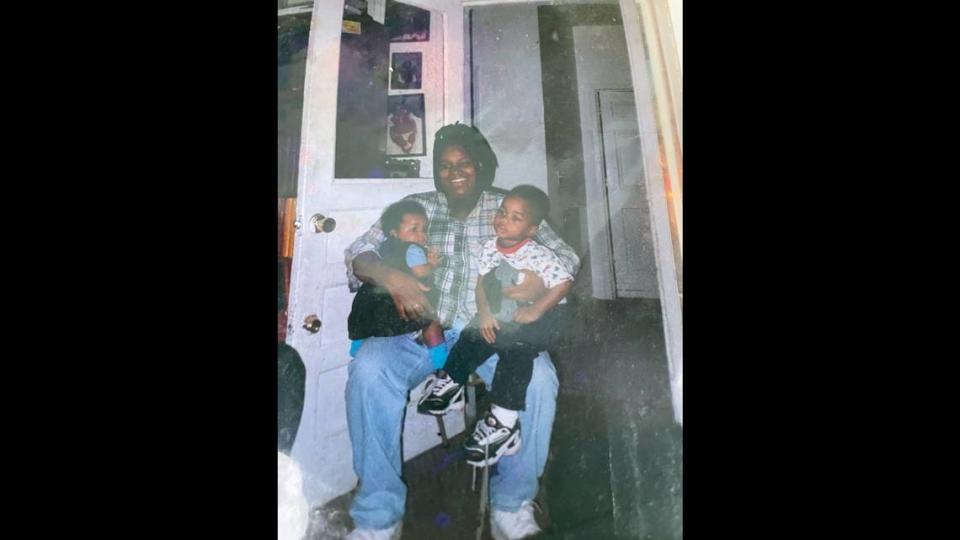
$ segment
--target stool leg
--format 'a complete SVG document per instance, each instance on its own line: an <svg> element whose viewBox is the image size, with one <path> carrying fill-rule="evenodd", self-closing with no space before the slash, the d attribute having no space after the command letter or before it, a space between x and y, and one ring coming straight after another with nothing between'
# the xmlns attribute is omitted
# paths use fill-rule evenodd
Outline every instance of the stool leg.
<svg viewBox="0 0 960 540"><path fill-rule="evenodd" d="M442 416L435 416L438 426L439 430L439 434L442 440L442 448L449 448L449 440L448 440Z"/></svg>
<svg viewBox="0 0 960 540"><path fill-rule="evenodd" d="M476 396L476 385L468 384L466 389L467 393L467 403L465 407L465 421L467 430L471 429L477 417Z"/></svg>

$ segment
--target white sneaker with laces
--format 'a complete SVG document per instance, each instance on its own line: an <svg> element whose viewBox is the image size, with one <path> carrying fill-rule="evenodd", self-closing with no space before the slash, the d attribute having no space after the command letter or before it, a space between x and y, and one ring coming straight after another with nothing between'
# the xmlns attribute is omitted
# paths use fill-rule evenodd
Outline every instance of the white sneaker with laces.
<svg viewBox="0 0 960 540"><path fill-rule="evenodd" d="M464 440L463 447L466 452L465 458L468 464L475 467L486 467L497 463L502 456L516 454L522 445L520 423L518 419L512 428L507 427L489 410L476 424L473 433Z"/></svg>
<svg viewBox="0 0 960 540"><path fill-rule="evenodd" d="M465 404L464 395L464 385L457 384L447 375L441 376L433 375L429 378L424 388L424 392L418 403L417 409L420 414L428 414L438 416L442 416L451 410L462 410Z"/></svg>
<svg viewBox="0 0 960 540"><path fill-rule="evenodd" d="M493 509L491 515L491 534L494 540L518 540L527 538L541 532L532 511L540 508L532 501L524 501L519 509L514 512L506 512Z"/></svg>
<svg viewBox="0 0 960 540"><path fill-rule="evenodd" d="M436 386L438 377L436 373L431 373L426 379L423 387L422 394L418 402L418 405L422 404L431 394L433 390L434 386Z"/></svg>
<svg viewBox="0 0 960 540"><path fill-rule="evenodd" d="M401 539L402 521L389 528L385 529L354 529L344 540L397 540Z"/></svg>

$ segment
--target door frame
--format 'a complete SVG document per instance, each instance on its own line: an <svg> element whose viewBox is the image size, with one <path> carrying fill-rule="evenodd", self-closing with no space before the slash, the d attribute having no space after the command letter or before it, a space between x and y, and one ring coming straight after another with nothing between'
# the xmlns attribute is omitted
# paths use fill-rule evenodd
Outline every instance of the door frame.
<svg viewBox="0 0 960 540"><path fill-rule="evenodd" d="M669 29L664 27L668 19L653 17L653 0L619 0L630 62L639 126L654 126L657 133L657 155L666 155L666 168L659 162L646 164L647 197L651 212L651 230L657 267L661 306L675 420L682 426L682 361L683 357L681 277L682 257L682 188L680 183L679 162L680 157L676 127L679 116L679 102L671 100L671 95L679 97L677 93L671 94L665 78L664 53L660 43L661 36ZM665 184L664 173L673 181L668 194ZM654 96L662 98L655 101Z"/></svg>

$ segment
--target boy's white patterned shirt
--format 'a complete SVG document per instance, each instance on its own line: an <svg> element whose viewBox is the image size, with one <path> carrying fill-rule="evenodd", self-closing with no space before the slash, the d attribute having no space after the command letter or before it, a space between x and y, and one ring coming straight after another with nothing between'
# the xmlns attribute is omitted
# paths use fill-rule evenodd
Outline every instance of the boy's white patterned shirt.
<svg viewBox="0 0 960 540"><path fill-rule="evenodd" d="M482 276L499 266L502 260L506 262L516 270L529 270L535 272L543 281L546 288L550 289L565 281L573 281L573 276L565 270L559 258L550 250L531 239L514 252L510 253L504 253L497 249L496 237L484 243L479 259L479 275Z"/></svg>

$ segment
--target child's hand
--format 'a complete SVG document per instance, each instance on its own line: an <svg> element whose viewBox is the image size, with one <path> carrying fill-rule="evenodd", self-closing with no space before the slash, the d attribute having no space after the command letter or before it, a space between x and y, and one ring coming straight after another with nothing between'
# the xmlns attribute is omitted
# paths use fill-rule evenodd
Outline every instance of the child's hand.
<svg viewBox="0 0 960 540"><path fill-rule="evenodd" d="M521 302L534 302L540 299L544 295L547 290L543 281L535 272L528 270L520 270L523 277L519 284L511 287L503 287L502 294L506 297Z"/></svg>
<svg viewBox="0 0 960 540"><path fill-rule="evenodd" d="M489 313L479 314L478 324L481 334L485 341L490 344L494 344L496 340L496 334L495 330L500 330L498 321Z"/></svg>
<svg viewBox="0 0 960 540"><path fill-rule="evenodd" d="M427 252L427 256L428 264L434 267L438 266L440 262L441 257L437 248L433 247L429 247Z"/></svg>
<svg viewBox="0 0 960 540"><path fill-rule="evenodd" d="M543 314L543 312L532 305L525 305L517 308L513 318L515 322L523 324L529 324L539 319Z"/></svg>

